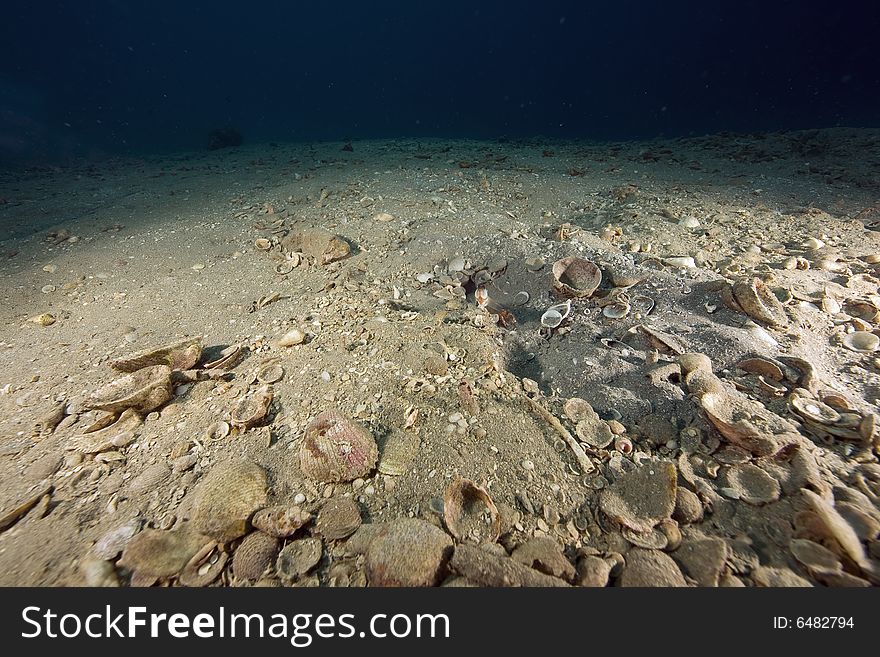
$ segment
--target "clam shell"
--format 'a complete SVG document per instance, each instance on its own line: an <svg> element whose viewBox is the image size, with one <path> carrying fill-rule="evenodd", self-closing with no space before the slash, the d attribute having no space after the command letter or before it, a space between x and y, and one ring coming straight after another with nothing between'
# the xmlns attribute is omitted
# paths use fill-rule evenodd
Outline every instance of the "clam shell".
<svg viewBox="0 0 880 657"><path fill-rule="evenodd" d="M266 534L279 538L287 538L291 536L298 530L311 520L311 514L297 506L277 505L261 509L255 513L251 521L253 526Z"/></svg>
<svg viewBox="0 0 880 657"><path fill-rule="evenodd" d="M209 585L217 579L225 568L229 555L224 551L219 552L215 557L210 557L216 550L216 543L211 542L191 559L179 574L177 580L180 585L188 587L204 587Z"/></svg>
<svg viewBox="0 0 880 657"><path fill-rule="evenodd" d="M606 305L603 309L603 316L610 319L621 319L628 315L630 311L630 307L629 303L619 301Z"/></svg>
<svg viewBox="0 0 880 657"><path fill-rule="evenodd" d="M567 418L574 422L578 422L582 420L591 418L595 413L591 405L586 401L580 398L575 397L567 400L564 404L563 411Z"/></svg>
<svg viewBox="0 0 880 657"><path fill-rule="evenodd" d="M574 297L589 297L598 288L602 277L601 270L591 261L574 256L569 256L555 262L552 270L555 289L560 296L569 298Z"/></svg>
<svg viewBox="0 0 880 657"><path fill-rule="evenodd" d="M321 560L323 549L321 540L316 538L305 538L290 542L279 554L276 563L276 571L283 581L288 582L295 581L313 569Z"/></svg>
<svg viewBox="0 0 880 657"><path fill-rule="evenodd" d="M165 365L174 370L185 370L192 369L198 362L202 354L202 336L197 336L159 347L150 348L110 362L110 367L118 371L130 373L149 366L160 365Z"/></svg>
<svg viewBox="0 0 880 657"><path fill-rule="evenodd" d="M880 337L871 332L863 331L856 331L851 333L846 334L843 339L843 343L846 348L852 351L860 353L870 353L876 351L880 345Z"/></svg>
<svg viewBox="0 0 880 657"><path fill-rule="evenodd" d="M229 435L231 429L229 423L222 421L218 421L209 426L204 433L204 438L211 441L216 440L221 440Z"/></svg>
<svg viewBox="0 0 880 657"><path fill-rule="evenodd" d="M145 414L163 405L172 398L171 368L166 365L153 365L117 379L94 392L84 405L88 408L113 412L120 412L129 409Z"/></svg>
<svg viewBox="0 0 880 657"><path fill-rule="evenodd" d="M419 445L418 436L412 433L401 431L393 431L386 440L382 448L381 455L379 459L378 470L382 474L399 476L406 473L414 461L418 453Z"/></svg>
<svg viewBox="0 0 880 657"><path fill-rule="evenodd" d="M257 390L241 399L232 412L231 417L231 421L233 425L248 429L258 425L263 422L266 418L274 396L274 391L270 385L262 385Z"/></svg>
<svg viewBox="0 0 880 657"><path fill-rule="evenodd" d="M378 449L372 434L337 411L326 411L318 415L306 428L300 450L300 462L303 473L315 480L329 482L343 482L366 476L375 467L378 457Z"/></svg>
<svg viewBox="0 0 880 657"><path fill-rule="evenodd" d="M324 265L346 258L351 255L351 248L347 241L339 236L322 229L304 229L293 232L282 240L282 247L286 253L302 252L314 258L317 264Z"/></svg>
<svg viewBox="0 0 880 657"><path fill-rule="evenodd" d="M501 520L496 506L485 489L466 479L457 478L447 486L444 496L444 522L450 533L460 541L469 541L477 543L487 542L492 543L498 539L501 529Z"/></svg>
<svg viewBox="0 0 880 657"><path fill-rule="evenodd" d="M292 259L285 259L275 265L274 270L275 274L284 275L291 273L296 266Z"/></svg>
<svg viewBox="0 0 880 657"><path fill-rule="evenodd" d="M793 392L789 399L789 404L792 411L802 418L822 424L833 424L840 419L840 414L832 407L824 403Z"/></svg>
<svg viewBox="0 0 880 657"><path fill-rule="evenodd" d="M275 562L280 546L277 538L258 531L249 534L244 538L233 556L232 567L233 573L236 579L252 581L259 579L270 566Z"/></svg>
<svg viewBox="0 0 880 657"><path fill-rule="evenodd" d="M541 317L541 325L547 328L556 328L561 325L564 320L568 317L571 311L571 302L567 301L560 304L556 304L547 309Z"/></svg>
<svg viewBox="0 0 880 657"><path fill-rule="evenodd" d="M771 360L761 357L751 357L743 360L737 363L737 368L746 372L764 377L764 378L779 382L783 381L784 374L780 366L775 363Z"/></svg>
<svg viewBox="0 0 880 657"><path fill-rule="evenodd" d="M284 376L284 369L279 363L269 363L260 368L257 373L257 380L262 383L267 384L272 384L281 380Z"/></svg>
<svg viewBox="0 0 880 657"><path fill-rule="evenodd" d="M272 247L272 243L270 239L264 238L257 238L254 242L255 247L260 250L265 251L269 251Z"/></svg>
<svg viewBox="0 0 880 657"><path fill-rule="evenodd" d="M421 519L402 518L394 521L382 527L381 533L370 542L366 552L365 567L368 580L371 586L397 587L435 586L440 582L453 549L453 541L447 534L437 527Z"/></svg>
<svg viewBox="0 0 880 657"><path fill-rule="evenodd" d="M326 502L317 513L315 524L315 529L324 539L332 541L344 539L352 535L360 526L362 522L360 511L356 502L351 497L336 497Z"/></svg>
<svg viewBox="0 0 880 657"><path fill-rule="evenodd" d="M782 328L788 326L788 319L782 304L762 280L758 278L738 281L731 288L736 301L745 313L755 320L771 327Z"/></svg>
<svg viewBox="0 0 880 657"><path fill-rule="evenodd" d="M199 532L222 543L228 542L245 534L248 526L248 521L255 510L265 506L267 497L267 483L265 473L261 467L248 460L241 460L215 466L200 483L196 492L192 521L193 525Z"/></svg>
<svg viewBox="0 0 880 657"><path fill-rule="evenodd" d="M621 535L629 542L637 547L648 549L655 549L659 550L667 547L669 541L666 535L658 529L654 528L647 532L637 532L625 526L621 531Z"/></svg>
<svg viewBox="0 0 880 657"><path fill-rule="evenodd" d="M837 574L842 570L842 565L838 556L823 546L807 539L792 539L789 548L792 554L814 577L818 575Z"/></svg>
<svg viewBox="0 0 880 657"><path fill-rule="evenodd" d="M244 354L244 350L241 344L235 344L224 348L218 353L216 358L204 363L203 369L220 369L227 370L234 366Z"/></svg>

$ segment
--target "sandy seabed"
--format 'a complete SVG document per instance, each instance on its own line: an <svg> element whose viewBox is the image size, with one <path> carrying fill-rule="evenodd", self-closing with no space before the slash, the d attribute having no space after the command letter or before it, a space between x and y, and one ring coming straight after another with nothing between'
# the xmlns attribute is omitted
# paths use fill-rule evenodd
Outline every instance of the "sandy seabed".
<svg viewBox="0 0 880 657"><path fill-rule="evenodd" d="M880 475L874 419L880 387L875 328L879 321L880 131L837 129L764 135L722 135L647 143L403 141L276 145L0 174L0 584L7 585L539 585L866 586L880 582ZM128 354L199 336L204 349L197 362L171 374L170 401L116 419L93 406L123 374L109 365ZM340 412L339 427L376 443L377 459L319 479L302 461L315 437L309 423L326 411ZM561 300L552 265L570 255L595 263L602 276L596 292L572 299L569 314L555 327L542 326L543 313ZM243 424L237 416L259 404L268 384L271 398L265 417ZM203 369L226 347L242 348L227 368ZM283 347L277 340L297 329L303 342Z"/></svg>

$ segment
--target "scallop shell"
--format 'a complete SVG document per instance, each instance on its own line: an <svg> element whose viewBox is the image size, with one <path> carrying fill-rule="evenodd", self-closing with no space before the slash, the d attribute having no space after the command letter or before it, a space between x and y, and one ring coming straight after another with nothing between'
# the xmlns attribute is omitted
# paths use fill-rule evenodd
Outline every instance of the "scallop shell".
<svg viewBox="0 0 880 657"><path fill-rule="evenodd" d="M97 390L84 405L88 408L113 412L119 412L130 408L140 413L145 414L163 405L172 398L171 368L166 365L154 365L142 369L117 379Z"/></svg>
<svg viewBox="0 0 880 657"><path fill-rule="evenodd" d="M388 437L383 445L378 465L378 471L383 474L399 476L406 473L414 461L419 449L419 441L418 436L412 433L401 431L393 431Z"/></svg>
<svg viewBox="0 0 880 657"><path fill-rule="evenodd" d="M253 526L266 534L279 538L287 538L291 536L298 530L311 520L311 514L297 506L277 505L261 509L255 513L251 521Z"/></svg>
<svg viewBox="0 0 880 657"><path fill-rule="evenodd" d="M300 450L300 462L303 473L315 480L329 482L343 482L366 476L375 467L378 456L378 449L372 434L337 411L326 411L318 415L306 428Z"/></svg>
<svg viewBox="0 0 880 657"><path fill-rule="evenodd" d="M232 567L233 573L236 579L252 581L260 578L264 573L275 561L280 547L278 539L258 531L249 534L244 538L233 556Z"/></svg>
<svg viewBox="0 0 880 657"><path fill-rule="evenodd" d="M281 380L284 376L284 369L279 363L269 363L260 368L257 373L257 380L262 383L267 384L272 384Z"/></svg>
<svg viewBox="0 0 880 657"><path fill-rule="evenodd" d="M782 304L762 280L757 278L736 282L732 288L733 296L743 311L753 319L774 328L785 328L788 324L788 319Z"/></svg>
<svg viewBox="0 0 880 657"><path fill-rule="evenodd" d="M457 478L447 486L444 496L444 522L450 533L460 541L470 541L476 543L488 542L493 543L498 539L501 529L501 520L496 506L485 489L466 479Z"/></svg>
<svg viewBox="0 0 880 657"><path fill-rule="evenodd" d="M603 316L610 319L620 319L626 317L630 311L630 304L622 301L618 301L607 305L603 309Z"/></svg>
<svg viewBox="0 0 880 657"><path fill-rule="evenodd" d="M218 369L227 370L234 366L244 354L244 349L241 344L234 344L220 350L217 357L203 364L203 369Z"/></svg>
<svg viewBox="0 0 880 657"><path fill-rule="evenodd" d="M581 297L589 297L598 288L602 278L601 270L591 261L575 256L569 256L555 262L552 269L553 277L553 285L558 294L564 298Z"/></svg>
<svg viewBox="0 0 880 657"><path fill-rule="evenodd" d="M344 539L352 535L362 524L362 518L357 504L351 497L336 497L326 502L317 513L315 524L315 529L324 539L332 541Z"/></svg>
<svg viewBox="0 0 880 657"><path fill-rule="evenodd" d="M185 370L192 369L198 362L202 354L202 336L197 336L159 347L150 348L110 362L109 365L115 370L128 373L135 372L145 367L157 365L165 365L174 370Z"/></svg>
<svg viewBox="0 0 880 657"><path fill-rule="evenodd" d="M267 495L267 482L265 473L261 467L248 460L241 460L215 466L203 479L196 490L192 519L192 523L199 532L222 543L227 542L246 534L249 520L254 511L266 505Z"/></svg>
<svg viewBox="0 0 880 657"><path fill-rule="evenodd" d="M232 424L245 429L249 429L265 421L274 396L274 391L270 385L262 385L251 394L241 399L232 412L231 417Z"/></svg>
<svg viewBox="0 0 880 657"><path fill-rule="evenodd" d="M851 333L846 334L843 339L843 343L846 348L852 351L860 353L870 353L876 351L880 345L880 337L871 332L863 331L856 331Z"/></svg>
<svg viewBox="0 0 880 657"><path fill-rule="evenodd" d="M370 542L366 552L365 569L370 586L398 587L436 586L442 578L447 563L453 551L453 540L441 529L421 519L409 518L401 518L382 527L381 533Z"/></svg>

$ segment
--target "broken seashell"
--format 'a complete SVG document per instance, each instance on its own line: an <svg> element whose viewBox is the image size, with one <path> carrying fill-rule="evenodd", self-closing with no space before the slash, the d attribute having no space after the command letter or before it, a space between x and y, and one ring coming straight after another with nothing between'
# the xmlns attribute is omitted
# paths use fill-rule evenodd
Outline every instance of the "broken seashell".
<svg viewBox="0 0 880 657"><path fill-rule="evenodd" d="M266 384L261 386L251 394L244 397L236 406L231 415L231 422L233 425L248 429L258 425L266 419L274 396L274 391L270 385Z"/></svg>
<svg viewBox="0 0 880 657"><path fill-rule="evenodd" d="M588 260L574 256L569 256L555 262L553 266L553 285L558 294L563 297L589 297L599 286L602 276L601 271L595 264Z"/></svg>
<svg viewBox="0 0 880 657"><path fill-rule="evenodd" d="M85 454L94 454L125 446L133 442L136 437L135 430L142 424L142 418L137 412L131 409L126 409L115 422L100 429L72 438L68 443L66 449L75 450Z"/></svg>
<svg viewBox="0 0 880 657"><path fill-rule="evenodd" d="M620 476L611 487L603 489L600 495L600 507L603 513L614 521L637 532L649 532L661 521L671 517L675 506L677 486L677 471L674 463L664 461L646 463Z"/></svg>
<svg viewBox="0 0 880 657"><path fill-rule="evenodd" d="M453 542L449 535L437 527L423 520L412 518L401 518L382 526L379 534L370 542L366 552L365 569L370 586L398 587L433 586L438 584L448 561L453 552Z"/></svg>
<svg viewBox="0 0 880 657"><path fill-rule="evenodd" d="M773 328L785 328L788 324L788 319L781 303L762 280L757 278L736 282L731 289L735 299L742 311L754 319Z"/></svg>
<svg viewBox="0 0 880 657"><path fill-rule="evenodd" d="M759 467L746 462L745 464L735 465L729 468L726 473L727 486L737 492L736 498L753 505L763 505L778 500L781 493L780 483Z"/></svg>
<svg viewBox="0 0 880 657"><path fill-rule="evenodd" d="M846 334L843 339L843 343L846 348L852 351L860 353L870 353L876 351L880 345L880 337L872 333L865 331L856 331L851 333Z"/></svg>
<svg viewBox="0 0 880 657"><path fill-rule="evenodd" d="M298 530L311 520L311 514L297 506L277 505L261 509L254 514L250 523L257 529L271 536L278 538L287 538L291 536Z"/></svg>
<svg viewBox="0 0 880 657"><path fill-rule="evenodd" d="M209 585L218 578L225 568L229 555L224 551L217 552L217 545L215 541L210 541L203 546L190 560L180 572L177 579L178 583L187 587L204 587Z"/></svg>
<svg viewBox="0 0 880 657"><path fill-rule="evenodd" d="M133 537L127 544L118 565L145 577L169 577L178 573L203 545L204 539L194 532L185 530L174 530L166 531L155 529L145 529Z"/></svg>
<svg viewBox="0 0 880 657"><path fill-rule="evenodd" d="M783 440L789 438L795 443L798 435L793 425L768 411L760 404L739 395L725 394L721 392L708 392L700 397L700 403L709 420L725 439L759 456L774 454L784 445Z"/></svg>
<svg viewBox="0 0 880 657"><path fill-rule="evenodd" d="M140 413L145 414L165 404L172 396L171 368L167 365L149 366L115 380L94 392L84 405L88 408L113 412L120 412L130 408Z"/></svg>
<svg viewBox="0 0 880 657"><path fill-rule="evenodd" d="M158 365L165 365L174 370L189 370L197 365L202 353L202 336L197 336L159 347L143 350L129 356L112 361L109 364L112 368L122 372L132 373L149 366Z"/></svg>
<svg viewBox="0 0 880 657"><path fill-rule="evenodd" d="M302 252L312 257L320 265L325 265L349 257L352 249L346 240L323 229L303 229L286 236L282 242L282 247L287 253Z"/></svg>
<svg viewBox="0 0 880 657"><path fill-rule="evenodd" d="M256 248L263 251L269 251L272 247L272 240L265 238L259 238L255 240L254 244Z"/></svg>
<svg viewBox="0 0 880 657"><path fill-rule="evenodd" d="M794 390L789 398L789 406L794 413L802 418L822 424L833 424L839 420L841 416L834 408L822 402L810 398Z"/></svg>
<svg viewBox="0 0 880 657"><path fill-rule="evenodd" d="M543 327L552 329L560 326L570 313L571 309L571 302L569 301L552 306L541 316L541 323Z"/></svg>
<svg viewBox="0 0 880 657"><path fill-rule="evenodd" d="M760 376L774 381L781 382L784 377L781 367L768 358L760 357L752 357L744 359L737 364L737 368L746 372Z"/></svg>
<svg viewBox="0 0 880 657"><path fill-rule="evenodd" d="M457 478L447 486L444 496L444 522L450 533L459 540L480 543L486 542L493 543L498 539L501 529L501 521L497 508L486 490L467 479Z"/></svg>
<svg viewBox="0 0 880 657"><path fill-rule="evenodd" d="M376 464L378 456L378 449L372 434L337 411L325 411L317 416L306 428L300 450L300 462L303 473L315 480L329 482L343 482L366 476Z"/></svg>
<svg viewBox="0 0 880 657"><path fill-rule="evenodd" d="M281 550L276 561L276 571L279 577L286 583L293 583L317 566L321 559L323 552L323 546L321 540L317 538L303 538L291 542Z"/></svg>
<svg viewBox="0 0 880 657"><path fill-rule="evenodd" d="M286 275L292 272L296 265L292 259L285 259L275 265L274 270L275 273L281 275Z"/></svg>
<svg viewBox="0 0 880 657"><path fill-rule="evenodd" d="M44 313L30 318L28 321L45 327L53 324L57 321L54 315L48 313Z"/></svg>
<svg viewBox="0 0 880 657"><path fill-rule="evenodd" d="M697 267L693 257L683 256L675 256L662 259L663 264L681 269L692 269Z"/></svg>

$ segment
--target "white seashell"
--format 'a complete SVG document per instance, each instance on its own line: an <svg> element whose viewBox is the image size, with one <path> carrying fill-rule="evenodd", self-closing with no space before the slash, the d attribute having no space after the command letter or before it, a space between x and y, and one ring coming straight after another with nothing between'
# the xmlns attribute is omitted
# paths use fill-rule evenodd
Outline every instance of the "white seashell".
<svg viewBox="0 0 880 657"><path fill-rule="evenodd" d="M541 316L541 325L547 328L556 328L567 318L570 313L571 307L571 302L569 301L552 306Z"/></svg>
<svg viewBox="0 0 880 657"><path fill-rule="evenodd" d="M460 256L455 256L449 263L447 268L449 272L462 272L465 268L465 262L464 258Z"/></svg>
<svg viewBox="0 0 880 657"><path fill-rule="evenodd" d="M869 353L877 350L880 345L880 337L872 333L865 331L856 331L846 335L843 340L843 345L852 351L863 353Z"/></svg>
<svg viewBox="0 0 880 657"><path fill-rule="evenodd" d="M811 250L818 250L824 247L825 243L821 240L814 237L811 237L804 242L804 247Z"/></svg>
<svg viewBox="0 0 880 657"><path fill-rule="evenodd" d="M615 302L604 307L603 312L604 316L611 319L619 319L624 317L629 314L630 310L629 304L625 302Z"/></svg>
<svg viewBox="0 0 880 657"><path fill-rule="evenodd" d="M695 268L696 264L694 258L685 256L673 256L675 257L664 258L662 262L667 265L681 269L686 269Z"/></svg>
<svg viewBox="0 0 880 657"><path fill-rule="evenodd" d="M305 334L300 329L296 328L290 331L280 338L277 345L284 347L288 347L298 345L303 343L305 339Z"/></svg>
<svg viewBox="0 0 880 657"><path fill-rule="evenodd" d="M685 228L693 230L700 227L700 221L693 217L683 217L678 223Z"/></svg>
<svg viewBox="0 0 880 657"><path fill-rule="evenodd" d="M425 272L426 273L420 273L415 276L416 280L421 283L427 283L433 279L433 274Z"/></svg>

